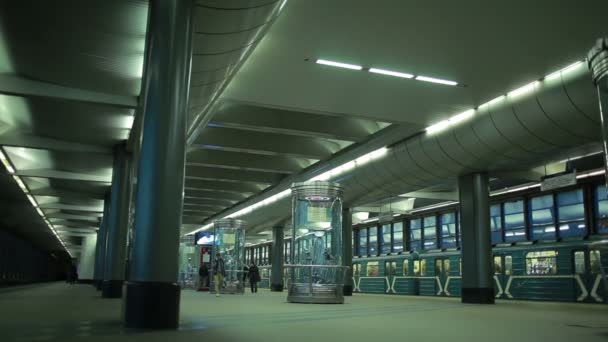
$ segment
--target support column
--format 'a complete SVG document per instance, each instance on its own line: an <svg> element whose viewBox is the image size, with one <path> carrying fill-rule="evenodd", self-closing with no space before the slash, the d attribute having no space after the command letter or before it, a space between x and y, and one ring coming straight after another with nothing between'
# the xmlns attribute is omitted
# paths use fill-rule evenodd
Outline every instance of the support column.
<svg viewBox="0 0 608 342"><path fill-rule="evenodd" d="M271 285L271 291L278 292L282 292L284 287L283 279L284 269L284 225L278 225L273 227L273 235L272 258Z"/></svg>
<svg viewBox="0 0 608 342"><path fill-rule="evenodd" d="M107 228L107 247L104 279L102 287L102 297L107 298L118 298L122 297L122 290L125 277L126 243L128 226L129 204L131 187L130 183L130 157L127 153L124 144L120 144L115 147L114 152L114 157L109 218Z"/></svg>
<svg viewBox="0 0 608 342"><path fill-rule="evenodd" d="M185 169L187 103L192 52L191 48L193 4L191 0L159 0L150 2L149 25L145 84L142 92L145 103L142 141L138 168L135 227L130 275L124 305L124 320L127 328L174 329L178 327L179 315L180 288L178 284L178 255Z"/></svg>
<svg viewBox="0 0 608 342"><path fill-rule="evenodd" d="M98 291L101 291L104 277L105 269L105 256L106 252L107 230L107 224L109 213L109 207L110 203L109 196L106 195L104 199L104 207L103 214L97 235L95 258L94 281L95 286Z"/></svg>
<svg viewBox="0 0 608 342"><path fill-rule="evenodd" d="M606 171L608 171L608 38L602 38L597 40L595 46L589 51L587 60L592 73L593 81L597 88L598 93L600 114L602 126L602 139L604 154L604 166ZM608 174L606 180L608 182Z"/></svg>
<svg viewBox="0 0 608 342"><path fill-rule="evenodd" d="M467 174L458 178L460 205L460 223L462 239L462 303L490 304L494 304L494 290L490 225L488 175L484 173Z"/></svg>
<svg viewBox="0 0 608 342"><path fill-rule="evenodd" d="M352 212L349 208L345 208L342 212L342 229L343 251L343 266L348 266L345 275L343 291L344 296L352 296L353 292L353 272L352 268L353 264L352 235Z"/></svg>

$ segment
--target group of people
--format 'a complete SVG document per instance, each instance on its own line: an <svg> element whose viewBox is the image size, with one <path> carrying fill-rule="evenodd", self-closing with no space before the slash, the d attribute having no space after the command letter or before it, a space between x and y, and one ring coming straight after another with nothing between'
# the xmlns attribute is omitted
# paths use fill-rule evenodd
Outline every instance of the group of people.
<svg viewBox="0 0 608 342"><path fill-rule="evenodd" d="M220 295L221 288L223 287L224 279L226 272L225 262L220 253L217 253L212 263L212 270L214 279L215 291L216 296ZM257 293L257 284L261 279L258 267L256 266L254 262L251 262L249 266L245 266L243 272L243 283L247 278L249 281L252 293ZM203 263L199 269L199 285L197 291L200 291L209 288L209 270L206 263Z"/></svg>

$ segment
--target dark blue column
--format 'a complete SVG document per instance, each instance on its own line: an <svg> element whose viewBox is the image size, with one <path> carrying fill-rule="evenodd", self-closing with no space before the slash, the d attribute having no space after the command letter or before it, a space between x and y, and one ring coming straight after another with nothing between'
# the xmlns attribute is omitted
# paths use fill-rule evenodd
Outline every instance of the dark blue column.
<svg viewBox="0 0 608 342"><path fill-rule="evenodd" d="M193 4L191 0L159 0L150 2L148 42L145 71L146 79L142 93L145 101L144 109L143 134L139 157L135 211L135 228L130 272L123 312L126 326L136 328L173 329L178 328L180 291L177 281L178 273L178 254L185 169L185 156L187 109L191 56L192 22Z"/></svg>
<svg viewBox="0 0 608 342"><path fill-rule="evenodd" d="M283 279L284 271L284 225L277 225L273 227L272 264L271 281L270 287L271 291L282 292L284 287Z"/></svg>
<svg viewBox="0 0 608 342"><path fill-rule="evenodd" d="M96 249L95 265L94 272L94 284L97 290L101 292L104 277L105 269L105 256L106 252L107 232L107 223L109 215L109 207L110 203L109 196L105 196L104 203L104 207L103 214L97 234Z"/></svg>
<svg viewBox="0 0 608 342"><path fill-rule="evenodd" d="M352 296L353 290L353 279L352 262L353 258L352 241L352 212L349 208L345 208L342 212L342 226L343 254L343 266L347 266L348 268L345 273L343 292L344 296Z"/></svg>
<svg viewBox="0 0 608 342"><path fill-rule="evenodd" d="M110 203L109 217L107 227L107 241L104 278L102 289L102 297L107 298L118 298L122 297L122 289L125 276L126 242L127 238L130 198L130 157L125 148L125 144L119 144L114 149L114 159Z"/></svg>
<svg viewBox="0 0 608 342"><path fill-rule="evenodd" d="M490 225L488 175L484 173L467 174L458 178L460 205L460 222L462 241L462 303L494 304L494 289Z"/></svg>

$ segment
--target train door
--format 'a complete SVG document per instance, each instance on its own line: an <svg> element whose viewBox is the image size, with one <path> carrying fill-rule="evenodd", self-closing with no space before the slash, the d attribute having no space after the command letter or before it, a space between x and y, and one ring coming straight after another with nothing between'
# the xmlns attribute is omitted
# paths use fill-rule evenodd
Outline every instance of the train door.
<svg viewBox="0 0 608 342"><path fill-rule="evenodd" d="M435 276L438 277L439 282L436 282L436 291L437 295L441 295L443 296L447 295L444 287L447 282L447 280L450 275L450 258L435 258Z"/></svg>
<svg viewBox="0 0 608 342"><path fill-rule="evenodd" d="M575 277L575 288L577 288L576 297L576 301L600 302L604 302L605 296L604 285L602 281L601 262L600 264L601 251L575 250L573 253L573 266Z"/></svg>
<svg viewBox="0 0 608 342"><path fill-rule="evenodd" d="M353 291L356 292L360 291L358 286L360 277L361 269L361 264L359 263L354 263L353 266Z"/></svg>
<svg viewBox="0 0 608 342"><path fill-rule="evenodd" d="M394 277L396 276L396 269L397 265L396 261L385 261L384 267L385 275L386 279L387 279L385 287L385 292L387 293L391 293L393 292L391 286L391 284L393 284Z"/></svg>
<svg viewBox="0 0 608 342"><path fill-rule="evenodd" d="M496 298L500 298L503 297L505 289L512 272L512 256L509 254L494 254L493 258L494 268L494 290Z"/></svg>

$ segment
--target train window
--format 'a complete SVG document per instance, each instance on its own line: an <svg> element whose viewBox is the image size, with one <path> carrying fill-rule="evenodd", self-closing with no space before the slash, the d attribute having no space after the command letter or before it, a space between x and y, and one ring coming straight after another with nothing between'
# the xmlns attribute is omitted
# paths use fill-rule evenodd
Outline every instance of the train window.
<svg viewBox="0 0 608 342"><path fill-rule="evenodd" d="M563 237L574 236L584 236L586 232L585 215L584 197L582 188L572 191L562 192L557 194L557 206L559 235Z"/></svg>
<svg viewBox="0 0 608 342"><path fill-rule="evenodd" d="M530 252L526 253L526 274L551 275L557 273L557 259L558 251L537 251L535 252Z"/></svg>
<svg viewBox="0 0 608 342"><path fill-rule="evenodd" d="M331 234L326 234L325 247L327 248L331 248L332 237Z"/></svg>
<svg viewBox="0 0 608 342"><path fill-rule="evenodd" d="M409 260L404 260L403 263L403 276L408 276L409 266Z"/></svg>
<svg viewBox="0 0 608 342"><path fill-rule="evenodd" d="M392 251L396 253L397 252L402 252L403 250L403 222L396 222L394 223L393 224L393 242Z"/></svg>
<svg viewBox="0 0 608 342"><path fill-rule="evenodd" d="M590 272L593 274L597 274L602 273L601 268L601 256L600 251L591 251L589 255L590 257Z"/></svg>
<svg viewBox="0 0 608 342"><path fill-rule="evenodd" d="M574 254L574 265L575 273L580 274L584 274L585 272L585 256L583 251L576 251Z"/></svg>
<svg viewBox="0 0 608 342"><path fill-rule="evenodd" d="M442 273L443 273L443 264L441 259L436 259L435 262L435 274L438 275Z"/></svg>
<svg viewBox="0 0 608 342"><path fill-rule="evenodd" d="M462 275L462 258L459 258L459 274Z"/></svg>
<svg viewBox="0 0 608 342"><path fill-rule="evenodd" d="M420 263L420 275L422 276L426 276L427 270L426 263L426 259L422 259Z"/></svg>
<svg viewBox="0 0 608 342"><path fill-rule="evenodd" d="M386 261L385 264L385 276L395 276L396 274L396 262L394 261Z"/></svg>
<svg viewBox="0 0 608 342"><path fill-rule="evenodd" d="M433 249L437 247L436 241L437 233L437 221L436 216L430 216L424 217L423 221L424 227L423 231L424 249Z"/></svg>
<svg viewBox="0 0 608 342"><path fill-rule="evenodd" d="M455 211L450 213L445 213L440 216L441 234L441 247L446 248L457 247L456 238L457 233L456 228L456 215Z"/></svg>
<svg viewBox="0 0 608 342"><path fill-rule="evenodd" d="M510 256L505 256L505 275L510 276L512 272L512 256L508 255Z"/></svg>
<svg viewBox="0 0 608 342"><path fill-rule="evenodd" d="M502 208L501 204L495 204L490 207L491 231L491 236L493 245L494 244L503 242L502 229Z"/></svg>
<svg viewBox="0 0 608 342"><path fill-rule="evenodd" d="M353 276L360 276L360 269L361 265L359 263L355 263L354 265L353 263Z"/></svg>
<svg viewBox="0 0 608 342"><path fill-rule="evenodd" d="M500 256L494 256L494 274L495 274L499 275L502 274L502 257Z"/></svg>
<svg viewBox="0 0 608 342"><path fill-rule="evenodd" d="M596 228L598 233L608 233L608 194L606 188L606 186L602 184L597 186L595 190L595 197L596 223Z"/></svg>
<svg viewBox="0 0 608 342"><path fill-rule="evenodd" d="M260 278L264 279L268 279L269 277L269 269L267 268L263 268L262 267L261 272Z"/></svg>
<svg viewBox="0 0 608 342"><path fill-rule="evenodd" d="M361 256L366 256L367 254L367 234L368 230L367 228L363 228L358 231L359 240L358 249L359 247L358 255Z"/></svg>
<svg viewBox="0 0 608 342"><path fill-rule="evenodd" d="M420 260L414 260L413 263L413 275L415 276L419 276L420 274Z"/></svg>
<svg viewBox="0 0 608 342"><path fill-rule="evenodd" d="M369 277L374 277L379 275L379 263L376 261L371 262L371 261L367 263L366 271L367 273L365 274Z"/></svg>
<svg viewBox="0 0 608 342"><path fill-rule="evenodd" d="M376 226L368 228L369 243L368 244L368 255L377 255L377 242L378 228Z"/></svg>
<svg viewBox="0 0 608 342"><path fill-rule="evenodd" d="M516 201L505 202L503 205L504 229L505 229L505 239L507 242L522 241L526 240L525 226L524 209L524 200L514 200Z"/></svg>
<svg viewBox="0 0 608 342"><path fill-rule="evenodd" d="M420 218L416 218L418 219L412 219L410 222L410 250L414 251L417 250L421 249L421 237L422 223L422 219Z"/></svg>
<svg viewBox="0 0 608 342"><path fill-rule="evenodd" d="M555 239L556 235L556 230L554 220L554 202L552 194L550 194L532 198L529 203L530 207L531 240Z"/></svg>
<svg viewBox="0 0 608 342"><path fill-rule="evenodd" d="M381 253L386 254L391 252L392 244L392 238L391 225L390 223L388 224L383 224L381 227Z"/></svg>
<svg viewBox="0 0 608 342"><path fill-rule="evenodd" d="M449 275L450 271L450 259L444 259L443 262L443 270L445 274Z"/></svg>

